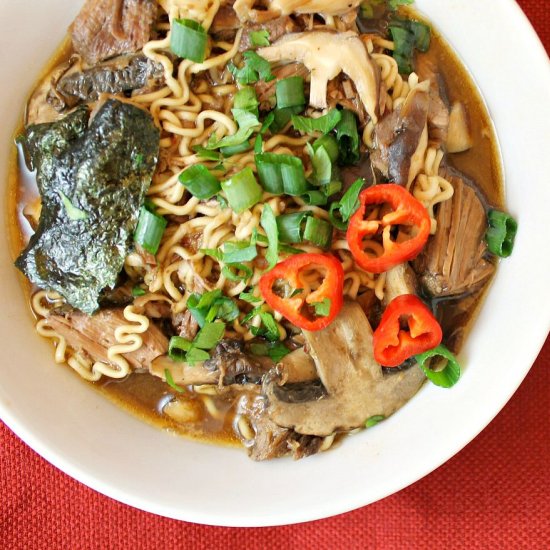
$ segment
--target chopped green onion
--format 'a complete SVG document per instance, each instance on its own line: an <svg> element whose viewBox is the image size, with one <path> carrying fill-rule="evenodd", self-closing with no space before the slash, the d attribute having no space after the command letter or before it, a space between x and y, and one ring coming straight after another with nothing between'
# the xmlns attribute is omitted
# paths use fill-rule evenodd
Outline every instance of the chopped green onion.
<svg viewBox="0 0 550 550"><path fill-rule="evenodd" d="M201 328L208 322L219 319L230 322L237 318L239 314L238 306L234 300L228 297L223 295L221 289L215 289L201 295L197 294L192 294L188 299L187 304L187 308L193 316Z"/></svg>
<svg viewBox="0 0 550 550"><path fill-rule="evenodd" d="M330 197L332 195L340 192L342 188L342 183L339 181L331 181L331 182L325 185L323 190L326 197Z"/></svg>
<svg viewBox="0 0 550 550"><path fill-rule="evenodd" d="M309 211L304 211L287 214L278 215L276 219L279 236L279 241L287 243L299 243L303 241L303 236L306 218L313 214Z"/></svg>
<svg viewBox="0 0 550 550"><path fill-rule="evenodd" d="M485 238L490 252L500 257L509 257L513 250L514 242L518 227L516 220L508 214L504 212L496 210L490 210L488 213L488 219L489 227L486 233Z"/></svg>
<svg viewBox="0 0 550 550"><path fill-rule="evenodd" d="M331 162L334 163L338 159L339 151L338 143L336 139L333 135L327 134L314 141L312 145L314 152L320 147L324 147L329 157Z"/></svg>
<svg viewBox="0 0 550 550"><path fill-rule="evenodd" d="M198 22L188 19L174 19L171 24L170 43L170 47L172 52L179 57L193 61L197 63L202 63L205 59L208 36L204 28Z"/></svg>
<svg viewBox="0 0 550 550"><path fill-rule="evenodd" d="M275 215L270 205L269 204L265 204L262 211L260 223L265 232L268 239L268 247L265 258L268 263L266 270L271 270L276 264L278 260L278 240L279 242L278 227Z"/></svg>
<svg viewBox="0 0 550 550"><path fill-rule="evenodd" d="M271 130L274 134L280 131L291 121L292 116L297 114L303 111L305 105L298 106L283 108L277 108L272 111L274 118L273 122L271 126Z"/></svg>
<svg viewBox="0 0 550 550"><path fill-rule="evenodd" d="M253 206L261 200L263 193L262 187L258 184L250 167L248 167L235 174L229 179L221 183L221 186L226 195L229 204L234 212L239 213Z"/></svg>
<svg viewBox="0 0 550 550"><path fill-rule="evenodd" d="M359 202L358 197L365 183L364 179L360 178L353 183L340 200L340 211L343 221L347 222L359 207Z"/></svg>
<svg viewBox="0 0 550 550"><path fill-rule="evenodd" d="M222 320L226 322L231 322L238 318L240 312L237 304L235 300L226 296L223 296L217 300L216 299L216 303L219 307L215 318Z"/></svg>
<svg viewBox="0 0 550 550"><path fill-rule="evenodd" d="M62 191L58 191L66 211L67 215L71 220L76 221L85 220L89 217L88 213L76 207L72 204L70 200Z"/></svg>
<svg viewBox="0 0 550 550"><path fill-rule="evenodd" d="M168 220L163 217L151 212L144 207L141 207L137 226L134 235L134 241L142 247L146 251L154 255L157 251Z"/></svg>
<svg viewBox="0 0 550 550"><path fill-rule="evenodd" d="M217 194L221 189L220 184L216 177L212 175L206 167L200 164L195 164L183 171L179 176L179 182L194 196L200 199L208 199Z"/></svg>
<svg viewBox="0 0 550 550"><path fill-rule="evenodd" d="M322 191L318 190L311 190L304 193L301 197L307 205L311 205L322 206L327 204L327 198L326 194Z"/></svg>
<svg viewBox="0 0 550 550"><path fill-rule="evenodd" d="M242 153L251 149L251 145L249 141L245 141L240 144L231 146L228 146L220 148L220 151L225 158L231 157L231 156Z"/></svg>
<svg viewBox="0 0 550 550"><path fill-rule="evenodd" d="M341 118L341 113L336 109L332 109L326 114L317 118L312 118L294 115L291 117L292 123L295 129L305 134L311 134L314 132L319 132L326 134L333 130L340 120Z"/></svg>
<svg viewBox="0 0 550 550"><path fill-rule="evenodd" d="M277 81L276 86L277 107L281 109L284 108L301 106L306 103L304 92L304 79L300 76L292 76L287 78Z"/></svg>
<svg viewBox="0 0 550 550"><path fill-rule="evenodd" d="M207 351L194 347L185 355L185 360L188 364L192 365L198 362L202 362L206 361L210 358L210 354Z"/></svg>
<svg viewBox="0 0 550 550"><path fill-rule="evenodd" d="M236 109L242 109L247 110L252 113L258 116L258 107L259 103L258 101L256 92L254 88L249 86L246 86L242 88L235 94L233 107Z"/></svg>
<svg viewBox="0 0 550 550"><path fill-rule="evenodd" d="M253 273L252 269L245 265L240 263L236 263L238 264L227 265L222 268L222 275L227 279L234 282L246 281L252 277ZM239 274L241 271L242 275Z"/></svg>
<svg viewBox="0 0 550 550"><path fill-rule="evenodd" d="M175 361L184 361L187 352L191 349L193 344L189 341L182 337L178 336L172 336L169 342L168 353L169 357Z"/></svg>
<svg viewBox="0 0 550 550"><path fill-rule="evenodd" d="M316 316L323 316L325 317L329 315L331 306L331 302L330 298L325 298L320 302L315 302L311 304L314 308Z"/></svg>
<svg viewBox="0 0 550 550"><path fill-rule="evenodd" d="M391 21L389 28L394 44L393 56L397 63L400 73L405 74L410 74L414 69L414 50L415 48L422 52L426 52L429 48L430 42L430 27L425 24L420 22L402 18L394 17Z"/></svg>
<svg viewBox="0 0 550 550"><path fill-rule="evenodd" d="M359 202L358 197L365 182L361 177L353 183L343 196L339 202L333 202L329 209L329 216L332 224L339 230L346 230L350 218L355 212L359 206Z"/></svg>
<svg viewBox="0 0 550 550"><path fill-rule="evenodd" d="M280 362L282 358L289 354L290 351L283 342L275 341L276 342L260 343L256 342L250 344L249 349L252 354L258 356L268 356L276 363Z"/></svg>
<svg viewBox="0 0 550 550"><path fill-rule="evenodd" d="M250 84L261 80L268 82L274 79L275 77L271 72L271 66L269 62L254 51L248 50L243 53L243 58L244 62L242 67L238 68L231 64L228 67L230 71L238 82L241 84Z"/></svg>
<svg viewBox="0 0 550 550"><path fill-rule="evenodd" d="M232 111L233 116L239 127L235 134L218 139L215 133L212 134L207 143L207 149L214 149L224 147L230 147L240 145L248 140L254 131L260 128L261 124L256 115L245 109L238 109L234 108Z"/></svg>
<svg viewBox="0 0 550 550"><path fill-rule="evenodd" d="M221 156L219 152L213 151L199 145L196 145L191 148L196 153L197 157L205 160L219 161L221 160Z"/></svg>
<svg viewBox="0 0 550 550"><path fill-rule="evenodd" d="M222 322L211 322L205 324L201 329L193 341L193 347L206 350L212 349L223 336L225 329L225 324Z"/></svg>
<svg viewBox="0 0 550 550"><path fill-rule="evenodd" d="M255 160L258 172L258 176L262 185L267 192L278 195L282 194L295 195L299 195L306 191L308 186L305 177L303 164L300 158L291 155L270 153L261 153L255 155Z"/></svg>
<svg viewBox="0 0 550 550"><path fill-rule="evenodd" d="M303 253L303 250L289 246L280 242L279 243L279 247L278 245L279 252L282 252L290 254L298 254ZM268 238L263 235L257 234L257 241L260 242L265 243L263 244L268 243Z"/></svg>
<svg viewBox="0 0 550 550"><path fill-rule="evenodd" d="M220 260L227 264L233 264L251 261L257 257L257 249L255 244L250 244L246 241L236 242L225 242L223 246L223 253Z"/></svg>
<svg viewBox="0 0 550 550"><path fill-rule="evenodd" d="M331 224L327 221L312 217L307 217L304 233L304 239L322 248L328 248L332 241L332 235L333 229Z"/></svg>
<svg viewBox="0 0 550 550"><path fill-rule="evenodd" d="M279 332L278 326L272 314L267 312L261 311L260 316L262 323L266 329L265 335L269 340L274 341L279 340L280 333Z"/></svg>
<svg viewBox="0 0 550 550"><path fill-rule="evenodd" d="M132 296L137 297L139 297L144 295L148 292L145 289L138 285L137 285L132 288Z"/></svg>
<svg viewBox="0 0 550 550"><path fill-rule="evenodd" d="M256 315L259 315L262 310L262 306L259 306L254 308L248 313L245 316L242 320L242 323L245 324L252 320Z"/></svg>
<svg viewBox="0 0 550 550"><path fill-rule="evenodd" d="M333 226L339 230L344 231L347 229L348 224L342 220L340 210L340 202L336 202L331 203L329 210L329 217Z"/></svg>
<svg viewBox="0 0 550 550"><path fill-rule="evenodd" d="M360 149L359 151L360 141L357 126L357 119L355 114L349 110L340 111L342 116L340 121L336 126L336 136L339 152L339 163L347 165L356 163L360 157Z"/></svg>
<svg viewBox="0 0 550 550"><path fill-rule="evenodd" d="M388 5L390 9L395 10L400 6L405 5L409 5L413 4L414 0L388 0Z"/></svg>
<svg viewBox="0 0 550 550"><path fill-rule="evenodd" d="M452 353L444 345L439 345L433 349L421 354L416 355L415 358L419 366L423 371L428 379L434 384L441 387L448 388L454 386L459 379L461 374L460 366ZM433 357L440 357L448 361L442 370L436 371L433 370L425 363Z"/></svg>
<svg viewBox="0 0 550 550"><path fill-rule="evenodd" d="M168 369L164 369L165 379L169 386L173 388L175 390L180 393L185 392L185 389L174 382L171 371Z"/></svg>
<svg viewBox="0 0 550 550"><path fill-rule="evenodd" d="M249 33L250 41L251 46L256 47L265 47L270 45L269 36L269 32L266 30L259 30L257 31L252 31Z"/></svg>
<svg viewBox="0 0 550 550"><path fill-rule="evenodd" d="M241 293L238 298L249 303L257 303L262 301L262 298L256 296L251 292L249 293L245 292L241 292Z"/></svg>
<svg viewBox="0 0 550 550"><path fill-rule="evenodd" d="M315 151L312 146L308 146L308 150L310 154L313 167L313 180L318 185L327 185L332 179L333 167L330 156L324 146L319 146Z"/></svg>
<svg viewBox="0 0 550 550"><path fill-rule="evenodd" d="M374 426L387 418L383 415L375 415L368 418L365 422L365 428L369 428Z"/></svg>

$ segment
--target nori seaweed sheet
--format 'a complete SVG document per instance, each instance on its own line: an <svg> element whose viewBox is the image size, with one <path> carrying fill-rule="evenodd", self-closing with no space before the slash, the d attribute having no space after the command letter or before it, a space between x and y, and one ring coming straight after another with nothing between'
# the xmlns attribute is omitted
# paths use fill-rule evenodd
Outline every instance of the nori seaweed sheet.
<svg viewBox="0 0 550 550"><path fill-rule="evenodd" d="M131 244L140 209L157 163L159 150L159 131L146 111L116 100L108 100L97 112L89 124L90 113L87 107L80 107L59 121L30 126L26 129L23 141L26 159L30 169L35 169L38 188L42 199L42 209L37 231L14 264L39 288L58 291L71 306L91 315L98 307L98 297L103 289L114 287ZM62 197L85 214L85 219L70 219Z"/></svg>

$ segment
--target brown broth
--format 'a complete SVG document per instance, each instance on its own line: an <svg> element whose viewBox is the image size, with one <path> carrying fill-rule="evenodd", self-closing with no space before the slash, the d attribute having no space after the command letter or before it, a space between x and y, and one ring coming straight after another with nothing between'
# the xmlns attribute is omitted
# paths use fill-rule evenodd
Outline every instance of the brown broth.
<svg viewBox="0 0 550 550"><path fill-rule="evenodd" d="M236 446L240 444L234 425L239 395L230 390L219 396L206 396L193 392L190 387L180 394L158 378L148 374L134 373L123 380L104 379L96 383L88 383L119 406L141 419L159 428L190 438L212 443ZM460 171L476 182L484 198L489 204L502 207L504 201L501 162L494 129L486 107L468 72L439 34L434 31L430 50L425 55L438 66L446 83L448 98L451 102L462 101L466 106L474 138L474 147L464 153L447 155L446 162ZM31 233L31 229L22 213L22 204L37 194L35 182L19 158L15 145L11 154L8 177L9 232L12 256L14 260L25 245ZM443 327L447 329L446 340L455 349L459 349L482 301L487 285L482 291L470 296L444 301L436 304ZM162 413L163 405L175 398L183 401L196 411L200 419L196 422L179 423ZM67 38L46 66L38 82L49 72L70 55L70 44ZM207 398L211 399L221 414L219 419L214 418L206 412L205 402ZM21 276L29 301L32 289L29 282ZM23 129L21 125L14 137Z"/></svg>

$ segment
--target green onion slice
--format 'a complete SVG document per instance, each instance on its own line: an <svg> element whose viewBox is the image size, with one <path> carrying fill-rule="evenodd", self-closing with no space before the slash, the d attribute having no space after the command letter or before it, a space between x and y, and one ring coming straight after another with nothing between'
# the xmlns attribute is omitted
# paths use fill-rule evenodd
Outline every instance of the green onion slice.
<svg viewBox="0 0 550 550"><path fill-rule="evenodd" d="M312 145L314 152L320 147L324 147L332 163L336 162L338 158L339 152L339 148L337 140L333 135L327 134L314 141Z"/></svg>
<svg viewBox="0 0 550 550"><path fill-rule="evenodd" d="M277 81L276 88L277 107L282 108L302 106L306 103L304 92L304 79L300 76L293 76Z"/></svg>
<svg viewBox="0 0 550 550"><path fill-rule="evenodd" d="M333 226L328 222L319 218L307 217L304 233L304 239L322 248L328 248L332 241Z"/></svg>
<svg viewBox="0 0 550 550"><path fill-rule="evenodd" d="M259 30L257 31L252 31L249 33L250 41L251 46L256 47L265 47L270 45L269 36L269 32L266 30Z"/></svg>
<svg viewBox="0 0 550 550"><path fill-rule="evenodd" d="M262 301L262 298L261 298L257 296L252 292L241 292L241 293L238 298L249 303L257 303Z"/></svg>
<svg viewBox="0 0 550 550"><path fill-rule="evenodd" d="M249 86L246 86L242 88L235 94L233 107L236 109L242 109L247 110L252 113L258 116L258 108L259 102L257 98L256 92L254 88Z"/></svg>
<svg viewBox="0 0 550 550"><path fill-rule="evenodd" d="M134 241L142 247L146 251L154 255L157 251L168 220L163 217L151 212L144 207L141 207L137 226L134 235Z"/></svg>
<svg viewBox="0 0 550 550"><path fill-rule="evenodd" d="M250 351L253 355L260 356L268 356L276 363L280 362L282 358L289 354L290 351L283 342L277 341L273 342L257 342L251 343L249 347Z"/></svg>
<svg viewBox="0 0 550 550"><path fill-rule="evenodd" d="M291 117L292 123L295 129L305 134L311 134L314 132L320 132L327 135L337 125L341 118L341 113L336 109L331 109L327 114L317 118L312 118L294 115Z"/></svg>
<svg viewBox="0 0 550 550"><path fill-rule="evenodd" d="M336 137L339 154L339 160L341 164L347 165L356 163L360 158L360 141L357 126L357 119L355 114L349 110L341 110L341 121L336 125Z"/></svg>
<svg viewBox="0 0 550 550"><path fill-rule="evenodd" d="M311 304L314 308L316 316L323 316L325 317L329 315L331 306L331 302L330 298L325 298L320 302L315 302Z"/></svg>
<svg viewBox="0 0 550 550"><path fill-rule="evenodd" d="M176 384L173 379L171 371L168 369L164 369L165 379L169 386L173 388L176 391L180 393L185 392L185 388L182 387Z"/></svg>
<svg viewBox="0 0 550 550"><path fill-rule="evenodd" d="M329 184L332 178L333 170L333 165L329 154L324 146L319 146L316 151L312 147L308 146L308 150L310 154L314 172L313 177L314 183L318 185L324 185Z"/></svg>
<svg viewBox="0 0 550 550"><path fill-rule="evenodd" d="M185 360L188 364L192 365L198 362L202 362L206 361L210 358L210 354L207 351L194 347L186 354Z"/></svg>
<svg viewBox="0 0 550 550"><path fill-rule="evenodd" d="M433 349L415 356L416 361L425 374L428 379L434 384L441 387L448 388L454 386L459 379L461 374L461 369L459 364L453 354L443 345L439 345ZM427 363L434 357L439 357L446 360L446 366L441 370L435 371L430 368Z"/></svg>
<svg viewBox="0 0 550 550"><path fill-rule="evenodd" d="M262 187L258 184L250 167L248 167L235 174L229 179L221 183L221 186L226 195L229 205L236 213L240 213L253 206L261 200L263 193Z"/></svg>
<svg viewBox="0 0 550 550"><path fill-rule="evenodd" d="M251 244L246 241L242 241L232 242L230 241L223 244L223 252L220 260L227 264L233 264L251 261L257 257L257 249L255 244Z"/></svg>
<svg viewBox="0 0 550 550"><path fill-rule="evenodd" d="M326 194L322 191L318 190L311 190L304 193L301 197L307 205L311 205L322 206L327 204L327 198Z"/></svg>
<svg viewBox="0 0 550 550"><path fill-rule="evenodd" d="M193 341L193 347L205 350L209 350L213 348L223 336L225 329L225 324L222 322L207 322L201 329Z"/></svg>
<svg viewBox="0 0 550 550"><path fill-rule="evenodd" d="M304 110L305 105L301 105L297 106L284 108L277 108L272 111L274 119L272 123L270 128L273 133L276 133L280 131L290 122L293 115L297 115Z"/></svg>
<svg viewBox="0 0 550 550"><path fill-rule="evenodd" d="M222 275L227 279L234 282L247 281L252 277L253 273L252 269L245 265L241 263L236 263L238 264L227 265L222 268Z"/></svg>
<svg viewBox="0 0 550 550"><path fill-rule="evenodd" d="M365 422L365 428L369 428L374 426L387 418L383 415L375 415L368 418Z"/></svg>
<svg viewBox="0 0 550 550"><path fill-rule="evenodd" d="M513 250L514 242L518 227L516 220L511 216L504 212L496 210L490 210L488 213L488 219L489 227L486 233L485 238L490 252L500 257L509 257Z"/></svg>
<svg viewBox="0 0 550 550"><path fill-rule="evenodd" d="M329 208L329 217L333 226L337 229L343 231L347 230L348 223L343 221L341 216L340 209L340 202L332 202Z"/></svg>
<svg viewBox="0 0 550 550"><path fill-rule="evenodd" d="M137 285L132 288L132 296L137 297L139 297L145 295L147 292L144 288L138 285Z"/></svg>
<svg viewBox="0 0 550 550"><path fill-rule="evenodd" d="M180 362L185 360L187 352L192 348L193 344L189 341L182 337L178 336L172 336L169 342L168 353L169 356L172 360Z"/></svg>
<svg viewBox="0 0 550 550"><path fill-rule="evenodd" d="M302 194L307 190L308 186L305 176L303 164L300 158L291 155L271 153L261 153L255 155L255 160L258 172L258 176L262 185L267 192L278 195L283 194L293 195L293 196Z"/></svg>
<svg viewBox="0 0 550 550"><path fill-rule="evenodd" d="M268 239L268 247L265 258L268 263L267 270L271 270L277 264L278 258L278 243L279 239L278 230L278 226L274 212L269 204L265 204L262 211L260 223L265 232Z"/></svg>
<svg viewBox="0 0 550 550"><path fill-rule="evenodd" d="M303 211L288 214L284 214L277 216L276 220L280 241L286 243L302 243L306 219L313 214L309 211Z"/></svg>
<svg viewBox="0 0 550 550"><path fill-rule="evenodd" d="M221 189L220 184L216 177L212 175L206 167L200 164L195 164L183 171L179 176L179 182L194 196L203 200L208 199L217 194Z"/></svg>
<svg viewBox="0 0 550 550"><path fill-rule="evenodd" d="M204 28L198 22L188 19L176 19L172 21L170 39L170 47L173 53L179 57L193 61L201 64L205 59L208 36Z"/></svg>

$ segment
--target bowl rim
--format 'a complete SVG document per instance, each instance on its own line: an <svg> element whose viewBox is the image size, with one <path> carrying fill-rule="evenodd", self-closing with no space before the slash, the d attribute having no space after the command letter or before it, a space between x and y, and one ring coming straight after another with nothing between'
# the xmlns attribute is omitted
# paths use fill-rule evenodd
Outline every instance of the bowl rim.
<svg viewBox="0 0 550 550"><path fill-rule="evenodd" d="M526 248L516 250L509 263L502 263L475 325L491 322L489 308L499 309L495 296L517 286L514 278L531 275L530 281L540 293L539 303L528 296L526 307L537 313L537 318L525 327L530 337L513 342L522 347L521 359L513 373L505 375L502 385L485 403L471 403L467 395L463 397L476 413L475 419L468 416L464 427L453 425L455 433L436 449L431 448L429 439L423 440L419 451L411 451L414 468L375 487L359 487L360 483L374 480L358 475L358 486L342 496L331 486L314 498L298 495L277 497L282 506L254 511L250 505L239 503L247 513L221 507L209 510L207 499L194 509L189 496L184 503L162 494L145 492L143 487L106 476L104 471L84 461L85 457L60 451L53 442L63 441L63 429L52 435L37 431L30 406L20 407L2 387L7 375L0 369L0 418L24 441L39 454L67 474L105 495L140 509L164 516L204 524L234 526L264 526L296 523L328 517L369 504L396 492L427 475L454 455L482 431L508 401L527 374L550 330L550 311L543 309L550 301L550 290L544 286L544 273L550 272L550 257L542 257L533 276L519 262L533 260L538 246L544 242L539 230L544 227L538 215L531 219L521 219L517 242ZM550 65L544 48L515 0L506 0L488 8L478 4L474 10L475 0L417 0L417 6L433 20L441 33L456 49L486 98L493 117L502 151L509 151L512 143L506 109L519 109L519 102L526 93L521 83L535 68L540 69L539 78L530 84L529 98L545 96L550 90ZM306 477L305 484L339 471L340 451L342 463L357 466L349 456L358 451L373 459L384 452L383 446L394 434L403 435L397 420L413 430L416 419L428 420L431 406L441 406L441 394L429 387L422 390L423 402L388 420L384 435L378 430L373 431L369 441L344 443L341 448L323 456L308 458L316 475L308 477L306 466L283 459L277 464L251 465L245 469L259 476L273 472L285 476L285 467L300 471ZM541 180L550 167L550 161L542 154L520 169L510 161L518 156L503 152L507 194L516 200L521 173L535 182L537 200L527 197L541 213L545 204L550 204L550 192L542 186ZM175 444L176 440L166 443L166 435L132 418L120 422L157 444L174 449L184 448L190 463L204 453L192 448L197 443ZM548 142L549 133L537 125L529 128L520 147L523 153L531 146L543 153L540 140ZM477 53L481 60L474 58L475 50L471 47L460 48L465 39L460 36L457 21L471 24L479 47L488 46L488 51ZM514 29L513 45L518 48L530 48L529 67L512 55L504 37L512 35L498 31L497 26ZM496 45L507 54L510 69L524 78L507 79L498 73ZM97 400L85 397L83 402L105 421L116 407L105 401L104 411L96 412ZM480 22L472 18L473 13L491 11L492 25L481 32ZM224 449L224 457L231 466L241 467L241 452ZM11 308L0 322L0 326L9 331L9 323L16 317L20 320L19 308ZM82 444L90 445L90 440L77 438L76 431L85 424L76 418L70 426L71 435ZM504 344L512 332L512 323L507 323L495 340ZM74 384L73 373L63 373L58 378L70 389ZM488 75L480 72L480 66L486 67L495 66L492 76L498 81L492 84ZM69 4L69 0L51 0L43 4L59 6ZM2 261L2 274L14 279L9 266ZM472 334L461 357L472 354ZM516 310L517 304L512 304L512 312L517 314L517 319L525 319L526 315ZM493 101L497 93L505 89L508 95L498 101ZM420 451L429 450L433 453L423 461ZM240 496L238 490L229 493L234 502ZM489 388L490 379L479 376L479 380ZM33 62L31 66L39 67L47 56ZM434 432L443 434L441 426L433 424ZM509 202L513 212L521 203ZM550 107L542 106L543 112L550 116ZM20 9L13 4L0 10ZM115 451L124 452L122 441ZM0 159L0 171L4 169L2 152ZM520 130L527 121L519 119ZM329 500L318 498L328 494ZM451 13L458 18L450 21ZM483 352L484 360L490 356Z"/></svg>

